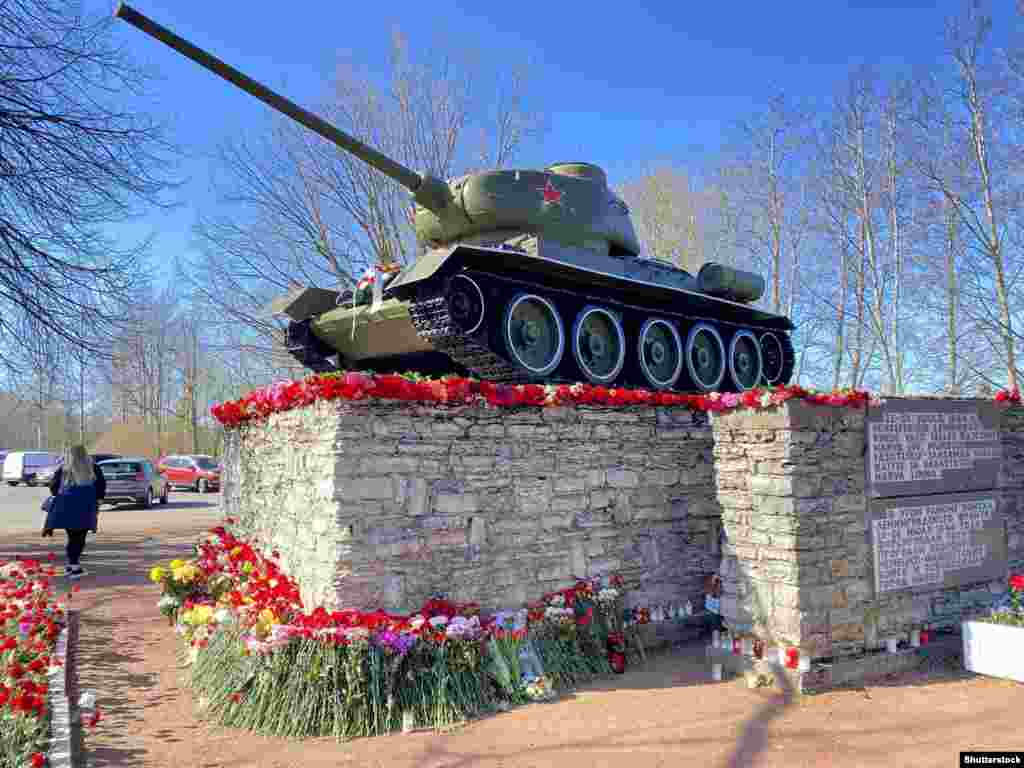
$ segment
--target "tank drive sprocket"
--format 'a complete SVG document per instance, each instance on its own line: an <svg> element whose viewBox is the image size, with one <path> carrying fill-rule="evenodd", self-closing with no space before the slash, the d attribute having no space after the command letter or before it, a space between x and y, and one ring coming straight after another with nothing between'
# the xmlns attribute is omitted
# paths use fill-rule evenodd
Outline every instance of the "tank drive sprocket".
<svg viewBox="0 0 1024 768"><path fill-rule="evenodd" d="M471 336L453 318L450 298L451 290L451 280L443 283L434 283L421 287L416 298L410 305L410 316L418 334L438 351L448 355L455 362L482 379L508 384L529 382L528 376Z"/></svg>

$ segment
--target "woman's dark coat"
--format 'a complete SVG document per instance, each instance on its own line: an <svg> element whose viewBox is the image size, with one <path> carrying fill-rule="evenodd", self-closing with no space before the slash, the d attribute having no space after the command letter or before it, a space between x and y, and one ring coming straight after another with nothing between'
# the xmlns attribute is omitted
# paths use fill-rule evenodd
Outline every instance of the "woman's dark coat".
<svg viewBox="0 0 1024 768"><path fill-rule="evenodd" d="M106 485L105 478L98 466L93 465L94 473L94 483L97 501L102 501L105 496L105 491ZM58 495L63 474L63 467L59 467L48 485L50 491L52 495Z"/></svg>
<svg viewBox="0 0 1024 768"><path fill-rule="evenodd" d="M59 509L56 514L52 506L48 512L44 529L89 530L95 533L97 529L97 521L98 503L105 497L106 481L100 469L94 463L94 483L90 486L78 486L70 485L63 490L70 496L68 502ZM48 489L54 497L60 494L63 475L63 466L55 472Z"/></svg>

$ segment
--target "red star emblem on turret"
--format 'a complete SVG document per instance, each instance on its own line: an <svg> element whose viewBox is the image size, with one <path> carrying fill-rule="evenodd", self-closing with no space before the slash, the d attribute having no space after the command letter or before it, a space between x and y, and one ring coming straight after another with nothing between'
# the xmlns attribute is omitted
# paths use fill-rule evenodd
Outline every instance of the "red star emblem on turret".
<svg viewBox="0 0 1024 768"><path fill-rule="evenodd" d="M543 199L545 203L560 203L563 193L554 186L550 178L548 178L544 187L539 189L543 194Z"/></svg>

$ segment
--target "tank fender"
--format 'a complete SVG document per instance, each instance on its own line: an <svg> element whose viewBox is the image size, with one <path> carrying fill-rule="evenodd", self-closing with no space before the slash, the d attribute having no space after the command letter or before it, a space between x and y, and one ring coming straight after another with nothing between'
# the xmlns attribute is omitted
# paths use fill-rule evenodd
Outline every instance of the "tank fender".
<svg viewBox="0 0 1024 768"><path fill-rule="evenodd" d="M749 303L758 301L764 294L766 286L765 279L759 274L708 261L701 268L697 277L698 289L704 293L738 302Z"/></svg>

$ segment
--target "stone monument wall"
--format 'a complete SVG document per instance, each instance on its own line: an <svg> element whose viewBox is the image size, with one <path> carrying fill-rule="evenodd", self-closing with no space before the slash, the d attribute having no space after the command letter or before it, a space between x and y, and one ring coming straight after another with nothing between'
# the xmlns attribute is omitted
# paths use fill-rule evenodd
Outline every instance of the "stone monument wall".
<svg viewBox="0 0 1024 768"><path fill-rule="evenodd" d="M439 407L383 401L321 403L272 416L266 421L228 432L222 495L225 513L238 519L241 534L280 554L285 569L300 582L306 604L411 611L433 592L447 592L454 600L477 600L485 610L514 607L571 583L572 578L619 571L631 586L630 599L643 606L689 599L701 605L704 578L718 569L721 512L716 497L712 467L712 432L704 420L685 411L639 407L615 410L598 408L496 409L481 407Z"/></svg>
<svg viewBox="0 0 1024 768"><path fill-rule="evenodd" d="M994 430L960 432L975 441L965 455L950 437L949 449L935 449L937 470L916 471L915 477L951 474L943 469L977 453L976 470L955 470L956 493L942 493L942 483L918 480L899 485L900 470L877 475L889 484L869 482L865 411L822 407L791 400L773 411L718 414L714 417L716 481L723 522L722 613L727 625L742 630L748 627L771 643L799 646L812 659L848 657L882 646L886 637L907 637L909 630L931 624L940 629L986 609L1006 590L1006 569L1024 566L1024 418L1019 411L996 410L988 403L976 409L995 419ZM943 548L950 567L938 584L926 570L907 577L903 562L915 549ZM907 408L928 411L946 411L950 402L913 400ZM876 564L881 561L882 582L876 580ZM899 451L883 458L903 459Z"/></svg>

